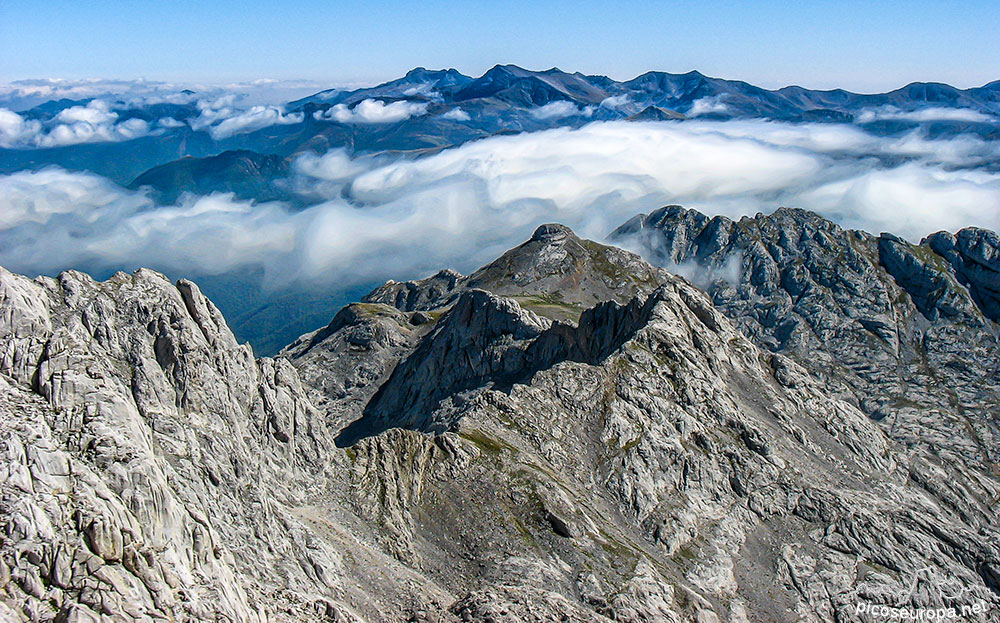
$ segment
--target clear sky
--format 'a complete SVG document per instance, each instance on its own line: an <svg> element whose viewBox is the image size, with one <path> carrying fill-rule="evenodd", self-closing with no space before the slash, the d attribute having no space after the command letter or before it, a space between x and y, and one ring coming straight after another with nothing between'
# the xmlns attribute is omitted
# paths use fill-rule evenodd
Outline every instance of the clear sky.
<svg viewBox="0 0 1000 623"><path fill-rule="evenodd" d="M722 2L711 0L671 2L622 2L579 0L572 2L493 1L325 2L317 0L245 0L241 1L177 0L0 0L0 82L29 78L141 78L172 81L230 81L262 78L315 80L332 84L379 81L397 77L413 66L452 67L476 76L497 63L513 63L532 69L558 68L626 79L651 69L680 72L696 69L713 76L746 80L770 88L793 84L814 88L844 87L857 91L884 91L916 80L945 82L961 87L978 86L1000 78L1000 3L996 1L870 1Z"/></svg>

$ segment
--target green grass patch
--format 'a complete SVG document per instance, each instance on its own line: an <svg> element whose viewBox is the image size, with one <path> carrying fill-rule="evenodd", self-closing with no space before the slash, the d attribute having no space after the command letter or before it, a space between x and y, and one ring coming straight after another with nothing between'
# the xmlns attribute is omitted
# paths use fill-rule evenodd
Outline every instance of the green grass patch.
<svg viewBox="0 0 1000 623"><path fill-rule="evenodd" d="M501 440L489 436L479 429L459 433L460 437L472 443L485 453L492 455L498 455L506 451L512 453L517 453L516 448Z"/></svg>

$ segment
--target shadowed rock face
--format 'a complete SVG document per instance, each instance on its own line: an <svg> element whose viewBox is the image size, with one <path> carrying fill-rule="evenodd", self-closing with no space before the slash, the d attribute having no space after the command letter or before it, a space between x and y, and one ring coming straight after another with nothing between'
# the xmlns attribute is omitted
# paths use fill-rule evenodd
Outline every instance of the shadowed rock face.
<svg viewBox="0 0 1000 623"><path fill-rule="evenodd" d="M939 232L927 238L926 243L932 250L946 259L951 265L962 283L967 286L971 295L984 314L994 320L1000 320L1000 237L994 232L978 228L965 228L953 236L945 232Z"/></svg>
<svg viewBox="0 0 1000 623"><path fill-rule="evenodd" d="M584 311L577 326L546 320L520 308L514 300L497 297L485 291L473 289L464 292L438 325L395 370L365 407L363 417L347 428L338 438L338 445L352 445L364 436L370 436L395 427L434 432L447 431L456 423L439 410L441 401L462 395L466 391L489 387L508 392L513 384L526 382L536 372L550 368L565 360L598 365L647 323L653 306L665 295L659 289L645 299L636 298L623 307L612 300Z"/></svg>
<svg viewBox="0 0 1000 623"><path fill-rule="evenodd" d="M994 507L1000 484L964 454L896 443L875 421L790 358L755 345L698 289L627 252L579 239L563 226L545 226L523 245L469 277L445 272L419 282L390 283L340 311L328 325L295 341L279 358L254 360L195 286L143 270L99 283L77 273L33 280L0 271L0 568L0 619L55 621L132 620L542 622L860 621L859 602L918 608L980 602L989 614L1000 608L1000 532ZM914 323L933 323L913 305ZM921 253L900 241L900 253ZM566 300L583 309L568 315Z"/></svg>
<svg viewBox="0 0 1000 623"><path fill-rule="evenodd" d="M995 233L972 228L954 235L938 232L917 246L889 233L876 237L861 231L845 230L815 214L801 210L786 209L737 221L722 217L711 218L675 205L636 217L612 233L609 240L638 249L657 264L686 274L710 294L714 303L760 346L789 355L829 385L830 389L881 421L892 437L905 444L924 444L940 455L961 455L992 471L1000 457L1000 428L995 407L1000 401L1000 347L997 342L997 273L1000 244Z"/></svg>

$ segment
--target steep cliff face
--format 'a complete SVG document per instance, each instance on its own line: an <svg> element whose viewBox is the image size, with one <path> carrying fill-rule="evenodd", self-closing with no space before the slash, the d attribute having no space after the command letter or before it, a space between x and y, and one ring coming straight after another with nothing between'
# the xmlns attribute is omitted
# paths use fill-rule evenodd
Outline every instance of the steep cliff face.
<svg viewBox="0 0 1000 623"><path fill-rule="evenodd" d="M528 242L468 278L445 272L421 282L389 283L288 347L279 358L254 360L195 286L143 270L99 283L77 273L33 280L0 271L0 547L0 619L50 621L588 621L867 621L857 606L872 603L911 608L981 604L986 617L1000 610L1000 534L994 509L1000 484L959 453L944 461L922 444L906 447L892 440L875 421L788 357L758 348L692 284L649 266L631 253L579 239L562 226L545 226Z"/></svg>
<svg viewBox="0 0 1000 623"><path fill-rule="evenodd" d="M296 371L285 360L254 360L248 347L237 344L217 309L189 282L170 283L161 275L143 269L132 275L119 274L101 284L78 272L34 281L2 271L0 277L4 441L6 448L4 491L4 561L12 579L6 589L13 602L26 599L25 613L44 620L58 614L85 622L101 613L126 619L203 620L219 616L246 621L264 619L262 608L284 603L310 606L310 594L326 581L335 582L338 553L325 544L310 550L295 532L288 509L321 492L335 467L327 457L328 435L303 393Z"/></svg>
<svg viewBox="0 0 1000 623"><path fill-rule="evenodd" d="M945 458L960 457L977 462L987 470L995 470L1000 457L1000 427L995 406L1000 403L1000 358L996 300L999 241L994 233L976 229L961 230L956 236L939 232L917 246L888 233L877 237L861 231L846 230L810 212L788 209L735 221L722 217L711 218L675 205L636 217L613 232L609 239L638 249L657 264L687 275L710 294L714 303L760 346L792 357L842 397L880 421L892 437L907 445L924 445Z"/></svg>

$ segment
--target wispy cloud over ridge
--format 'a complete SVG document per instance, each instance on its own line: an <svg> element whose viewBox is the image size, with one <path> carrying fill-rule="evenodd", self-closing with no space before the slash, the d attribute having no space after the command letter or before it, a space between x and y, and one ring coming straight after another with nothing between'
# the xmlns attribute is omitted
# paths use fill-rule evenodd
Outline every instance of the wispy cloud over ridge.
<svg viewBox="0 0 1000 623"><path fill-rule="evenodd" d="M947 121L972 122L987 123L1000 121L999 119L975 110L964 108L933 107L907 111L894 107L885 107L876 109L866 109L857 115L856 122L865 123L885 119L918 122Z"/></svg>
<svg viewBox="0 0 1000 623"><path fill-rule="evenodd" d="M539 120L550 121L572 116L581 116L590 117L593 113L593 108L589 107L581 108L572 102L566 101L554 101L537 108L530 112L531 116Z"/></svg>
<svg viewBox="0 0 1000 623"><path fill-rule="evenodd" d="M717 114L725 113L730 109L724 101L724 97L720 96L705 97L694 101L686 114L690 117L696 117L714 113Z"/></svg>
<svg viewBox="0 0 1000 623"><path fill-rule="evenodd" d="M470 114L461 108L457 107L442 114L442 118L458 121L467 121L471 119Z"/></svg>
<svg viewBox="0 0 1000 623"><path fill-rule="evenodd" d="M301 123L304 119L304 113L294 113L286 114L283 107L269 106L253 106L248 110L239 112L222 120L218 125L211 127L210 133L216 140L239 134L247 133L271 126Z"/></svg>
<svg viewBox="0 0 1000 623"><path fill-rule="evenodd" d="M100 79L76 80L50 78L19 80L0 85L0 107L18 111L22 111L47 101L63 99L76 100L102 99L111 102L119 102L131 106L160 103L188 104L201 99L219 97L226 94L237 94L248 106L264 104L278 104L313 93L331 85L305 80L284 80L262 79L246 82L210 83L193 82L187 83L144 80L122 80ZM342 85L346 87L354 87L362 85Z"/></svg>

